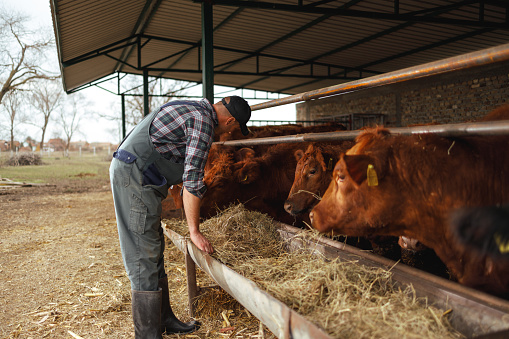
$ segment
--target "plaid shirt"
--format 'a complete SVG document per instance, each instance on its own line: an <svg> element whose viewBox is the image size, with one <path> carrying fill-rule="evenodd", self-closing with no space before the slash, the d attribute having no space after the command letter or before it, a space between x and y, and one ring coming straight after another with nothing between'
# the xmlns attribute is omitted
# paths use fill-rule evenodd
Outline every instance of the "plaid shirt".
<svg viewBox="0 0 509 339"><path fill-rule="evenodd" d="M150 127L151 140L158 152L165 158L175 163L184 164L183 185L190 193L202 199L207 187L203 184L204 170L210 148L212 144L214 135L214 128L218 123L217 116L213 107L207 99L197 101L179 100L167 103L160 108Z"/></svg>

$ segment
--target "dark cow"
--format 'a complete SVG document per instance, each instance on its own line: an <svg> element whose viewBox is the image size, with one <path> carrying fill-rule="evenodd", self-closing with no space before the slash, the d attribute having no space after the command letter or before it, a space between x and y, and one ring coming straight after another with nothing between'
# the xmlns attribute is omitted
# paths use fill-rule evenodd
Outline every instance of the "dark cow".
<svg viewBox="0 0 509 339"><path fill-rule="evenodd" d="M322 232L334 231L355 236L382 235L404 236L416 239L426 246L433 249L460 283L496 294L509 292L509 285L501 283L499 273L467 252L463 252L454 244L451 232L447 226L449 213L457 208L501 204L509 201L509 173L509 137L505 136L446 138L431 134L404 136L391 135L388 130L381 128L364 130L356 140L356 145L340 158L334 169L333 179L319 204L310 213L313 227ZM509 274L506 270L505 277Z"/></svg>
<svg viewBox="0 0 509 339"><path fill-rule="evenodd" d="M497 261L504 259L509 259L509 205L503 206L487 206L472 208L462 208L452 212L450 220L450 228L452 233L453 239L457 246L462 247L464 252L474 252L483 260L490 258L495 262L490 265L496 265ZM509 267L507 265L504 270L509 271Z"/></svg>
<svg viewBox="0 0 509 339"><path fill-rule="evenodd" d="M262 156L253 157L252 153L247 152L241 161L235 161L232 155L223 155L214 162L211 170L206 173L204 181L208 189L202 200L200 215L205 218L216 215L218 211L227 207L233 203L243 203L249 209L266 213L276 220L289 224L295 224L297 219L286 213L283 207L284 202L293 183L296 163L294 155L295 150L306 148L307 144L295 143L297 144L281 144L270 147Z"/></svg>
<svg viewBox="0 0 509 339"><path fill-rule="evenodd" d="M503 206L485 206L473 208L461 208L451 213L450 224L450 229L454 245L463 256L467 254L473 257L482 264L494 279L498 279L497 284L501 286L509 286L509 205ZM501 291L501 296L509 299L509 293Z"/></svg>

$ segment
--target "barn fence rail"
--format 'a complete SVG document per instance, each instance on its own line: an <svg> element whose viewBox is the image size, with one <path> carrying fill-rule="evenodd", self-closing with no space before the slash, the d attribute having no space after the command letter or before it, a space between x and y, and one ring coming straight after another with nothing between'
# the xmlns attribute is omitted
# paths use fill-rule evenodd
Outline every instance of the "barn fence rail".
<svg viewBox="0 0 509 339"><path fill-rule="evenodd" d="M501 62L509 60L509 43L498 46L429 63L350 82L323 88L269 101L251 106L252 111L310 100L397 83L459 70ZM432 133L447 137L455 137L471 135L509 135L509 121L461 123L454 124L423 126L389 128L390 133L405 135ZM361 132L357 130L338 132L314 133L275 137L216 142L216 144L222 144L226 146L245 146L265 144L288 143L323 141L353 140Z"/></svg>
<svg viewBox="0 0 509 339"><path fill-rule="evenodd" d="M431 133L446 137L457 137L473 135L505 135L509 134L509 119L504 121L488 122L464 123L440 125L434 125L387 128L392 134L407 135ZM360 134L360 130L348 131L299 134L275 137L259 138L238 140L222 141L215 142L215 144L230 146L237 146L246 147L254 145L264 145L280 143L288 143L311 142L323 141L327 142L334 141L353 140Z"/></svg>
<svg viewBox="0 0 509 339"><path fill-rule="evenodd" d="M279 125L290 124L300 124L304 126L312 126L331 122L344 124L348 130L352 130L375 124L383 125L385 120L385 114L381 113L349 113L347 114L331 114L315 120L295 120L291 121L285 120L251 120L248 122L249 126Z"/></svg>
<svg viewBox="0 0 509 339"><path fill-rule="evenodd" d="M397 83L420 78L459 70L501 62L509 60L509 43L461 55L436 61L383 74L319 89L289 96L284 98L277 99L251 106L252 111L256 110L321 98L334 95Z"/></svg>

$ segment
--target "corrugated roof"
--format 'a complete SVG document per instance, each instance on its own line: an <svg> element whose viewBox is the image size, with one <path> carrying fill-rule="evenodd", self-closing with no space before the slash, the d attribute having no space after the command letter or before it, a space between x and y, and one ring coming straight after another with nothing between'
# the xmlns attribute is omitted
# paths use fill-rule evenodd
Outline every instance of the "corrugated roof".
<svg viewBox="0 0 509 339"><path fill-rule="evenodd" d="M268 2L262 1L214 0L213 5L215 84L290 94L294 94L417 65L499 45L509 42L509 3L501 0L429 0L423 1L405 0L338 0L334 1L278 0ZM201 0L50 0L65 90L69 92L117 72L142 74L144 68L149 69L149 75L189 81L201 82Z"/></svg>

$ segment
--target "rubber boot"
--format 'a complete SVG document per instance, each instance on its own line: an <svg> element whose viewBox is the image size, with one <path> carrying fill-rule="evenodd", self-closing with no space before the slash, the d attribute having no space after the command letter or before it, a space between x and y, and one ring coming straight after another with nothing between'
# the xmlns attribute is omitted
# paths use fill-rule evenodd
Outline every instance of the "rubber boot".
<svg viewBox="0 0 509 339"><path fill-rule="evenodd" d="M186 323L184 323L177 319L173 312L169 300L169 296L168 283L167 276L163 278L159 279L159 287L162 291L161 318L161 333L171 334L175 333L178 334L191 333L199 329L201 325L198 321L194 320Z"/></svg>
<svg viewBox="0 0 509 339"><path fill-rule="evenodd" d="M162 292L159 288L159 291L138 291L132 290L132 310L135 333L135 339L162 339L161 328L161 304Z"/></svg>

